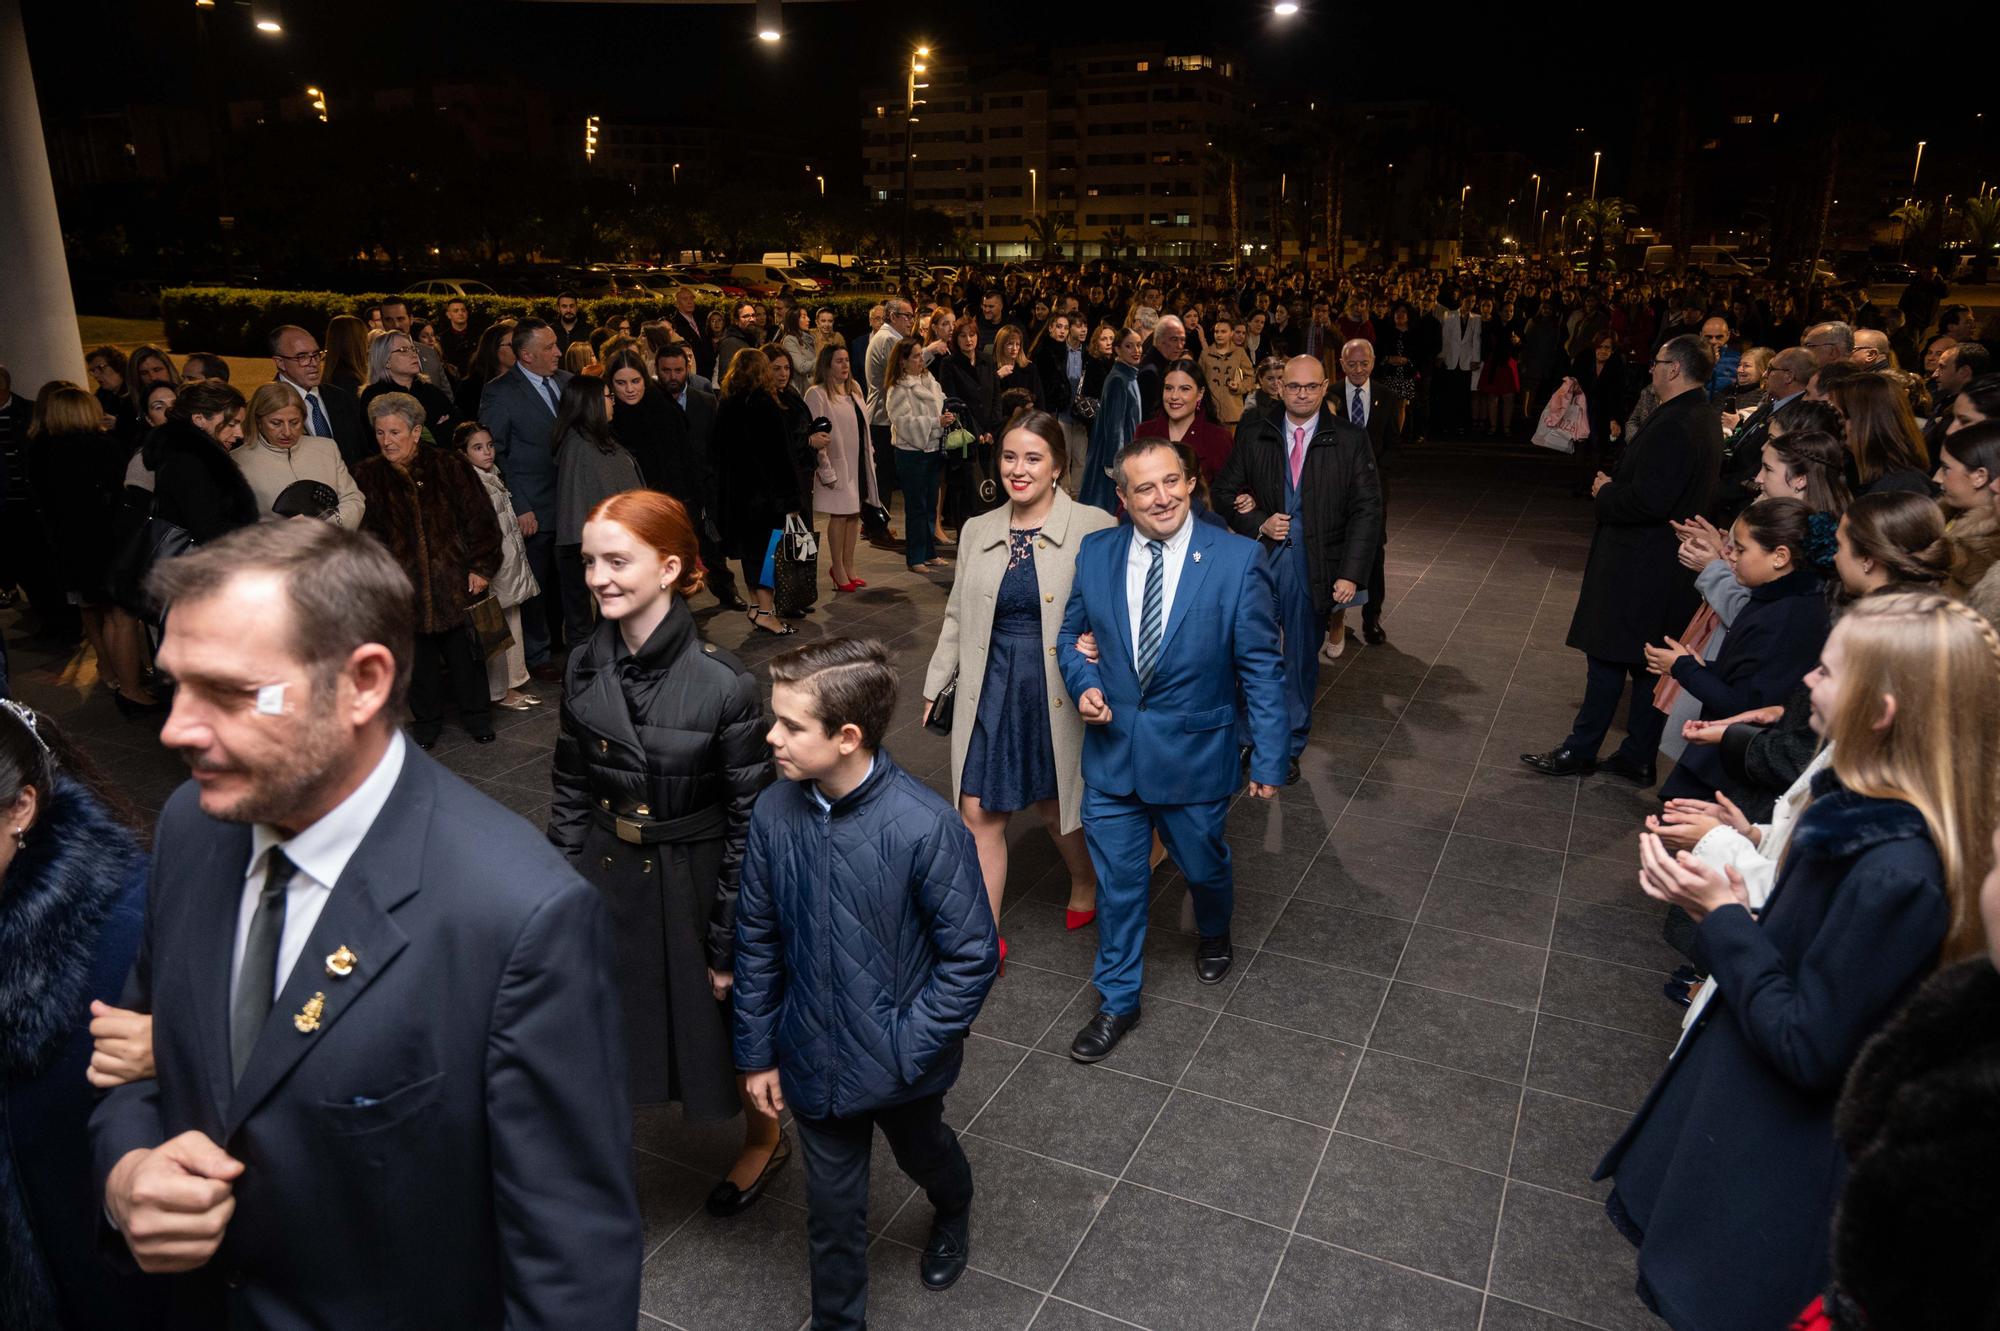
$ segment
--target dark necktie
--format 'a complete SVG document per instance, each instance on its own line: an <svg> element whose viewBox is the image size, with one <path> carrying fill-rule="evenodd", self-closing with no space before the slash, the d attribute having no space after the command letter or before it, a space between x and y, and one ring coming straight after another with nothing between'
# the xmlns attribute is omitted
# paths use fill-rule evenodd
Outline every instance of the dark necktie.
<svg viewBox="0 0 2000 1331"><path fill-rule="evenodd" d="M1350 420L1354 424L1365 428L1366 422L1361 389L1357 386L1350 385Z"/></svg>
<svg viewBox="0 0 2000 1331"><path fill-rule="evenodd" d="M1157 666L1163 635L1162 613L1164 596L1163 543L1156 540L1145 543L1151 560L1145 576L1140 633L1137 652L1138 677L1142 690L1148 686Z"/></svg>
<svg viewBox="0 0 2000 1331"><path fill-rule="evenodd" d="M230 1040L233 1081L239 1080L273 1005L277 980L276 969L286 912L286 891L296 868L282 850L274 846L268 853L267 874L253 914L232 1003Z"/></svg>
<svg viewBox="0 0 2000 1331"><path fill-rule="evenodd" d="M541 382L542 389L552 412L559 415L560 413L558 398L552 379L545 378Z"/></svg>
<svg viewBox="0 0 2000 1331"><path fill-rule="evenodd" d="M329 421L324 412L317 391L306 394L306 400L310 410L312 427L315 435L321 437L331 437L332 433Z"/></svg>

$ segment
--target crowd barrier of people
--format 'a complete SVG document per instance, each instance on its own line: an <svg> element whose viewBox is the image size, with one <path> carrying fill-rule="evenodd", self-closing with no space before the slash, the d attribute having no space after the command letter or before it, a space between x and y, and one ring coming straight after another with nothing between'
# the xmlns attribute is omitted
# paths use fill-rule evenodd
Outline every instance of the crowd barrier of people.
<svg viewBox="0 0 2000 1331"><path fill-rule="evenodd" d="M947 1289L970 1264L977 1179L943 1114L971 1024L1004 971L1010 816L1033 808L1068 874L1067 928L1095 931L1098 1008L1069 1041L1072 1060L1100 1062L1141 1022L1152 871L1169 855L1186 881L1186 965L1211 986L1234 966L1228 809L1300 781L1321 664L1386 636L1387 456L1412 471L1453 465L1428 439L1504 448L1572 380L1590 421L1577 446L1596 526L1568 641L1585 656L1583 700L1567 738L1521 761L1552 779L1599 772L1657 793L1635 871L1687 965L1660 980L1685 1029L1650 1096L1600 1162L1609 1220L1638 1247L1639 1297L1678 1331L1976 1326L1991 1320L2000 820L2000 383L1975 315L1926 278L1885 311L1855 292L1471 264L1243 278L1045 267L943 280L842 330L830 311L746 301L586 329L566 294L557 316L472 328L456 301L431 324L400 301L268 335L276 378L245 399L217 357L91 350L93 389L56 381L23 400L0 378L7 599L40 634L87 639L103 688L191 769L152 833L50 713L0 701L0 1150L0 1320L11 1326L632 1326L643 1257L632 1109L671 1102L691 1124L744 1118L743 1147L704 1205L724 1221L753 1208L796 1151L806 1174L814 1328L866 1325L869 1157L876 1127L933 1208L917 1278ZM807 612L777 571L792 538L821 524L833 592L853 594L862 535L949 588L922 690L922 724L950 736L947 800L888 753L900 681L880 643L822 634L753 670L706 637L696 597L747 613L750 633L792 637ZM559 716L547 829L533 829L428 756L447 720L492 743L493 711L553 705Z"/></svg>

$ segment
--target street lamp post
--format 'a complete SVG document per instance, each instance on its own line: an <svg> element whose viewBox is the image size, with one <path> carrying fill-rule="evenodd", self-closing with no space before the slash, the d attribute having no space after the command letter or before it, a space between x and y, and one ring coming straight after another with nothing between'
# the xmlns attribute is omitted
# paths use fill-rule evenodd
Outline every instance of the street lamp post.
<svg viewBox="0 0 2000 1331"><path fill-rule="evenodd" d="M1590 197L1594 200L1597 196L1599 166L1601 161L1601 151L1593 151L1593 171Z"/></svg>
<svg viewBox="0 0 2000 1331"><path fill-rule="evenodd" d="M1914 196L1919 172L1924 149L1927 141L1919 141L1917 145L1917 151L1912 173L1910 188L1912 196Z"/></svg>
<svg viewBox="0 0 2000 1331"><path fill-rule="evenodd" d="M1030 215L1032 216L1038 213L1038 176L1037 169L1030 167L1028 171L1031 183L1031 200Z"/></svg>
<svg viewBox="0 0 2000 1331"><path fill-rule="evenodd" d="M1533 200L1531 204L1531 213L1539 213L1539 194L1541 186L1541 176L1535 172L1532 176L1534 187ZM1535 249L1538 254L1543 244L1543 229L1538 226L1535 239Z"/></svg>
<svg viewBox="0 0 2000 1331"><path fill-rule="evenodd" d="M1462 186L1461 195L1461 204L1459 212L1459 235L1458 240L1459 258L1463 259L1464 253L1466 222L1466 202L1469 195L1470 187L1469 183Z"/></svg>
<svg viewBox="0 0 2000 1331"><path fill-rule="evenodd" d="M919 85L919 76L927 70L926 59L930 53L927 45L919 45L915 49L910 62L906 85L905 141L904 146L904 179L899 240L899 280L907 289L908 283L907 253L910 205L913 186L913 125L916 119L915 110L918 100L915 95Z"/></svg>

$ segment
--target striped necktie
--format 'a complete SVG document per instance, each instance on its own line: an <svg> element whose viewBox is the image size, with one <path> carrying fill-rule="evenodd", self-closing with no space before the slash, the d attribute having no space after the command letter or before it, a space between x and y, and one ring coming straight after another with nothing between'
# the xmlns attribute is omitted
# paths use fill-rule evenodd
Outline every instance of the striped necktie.
<svg viewBox="0 0 2000 1331"><path fill-rule="evenodd" d="M1147 570L1144 587L1140 632L1137 650L1138 679L1142 690L1148 686L1157 666L1163 637L1163 608L1164 594L1163 543L1156 540L1146 542L1151 561Z"/></svg>

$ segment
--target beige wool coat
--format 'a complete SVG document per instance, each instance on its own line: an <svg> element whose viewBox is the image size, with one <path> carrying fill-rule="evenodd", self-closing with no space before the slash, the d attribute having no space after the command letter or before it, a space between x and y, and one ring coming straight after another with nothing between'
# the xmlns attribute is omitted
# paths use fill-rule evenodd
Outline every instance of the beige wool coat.
<svg viewBox="0 0 2000 1331"><path fill-rule="evenodd" d="M979 705L998 591L1008 563L1011 504L966 521L959 535L957 572L927 676L923 695L932 701L957 673L958 682L951 739L951 775L955 801ZM1116 524L1103 510L1073 501L1058 485L1053 506L1035 543L1034 560L1040 593L1047 702L1063 832L1080 827L1082 724L1058 669L1055 647L1072 586L1078 546L1086 535Z"/></svg>

